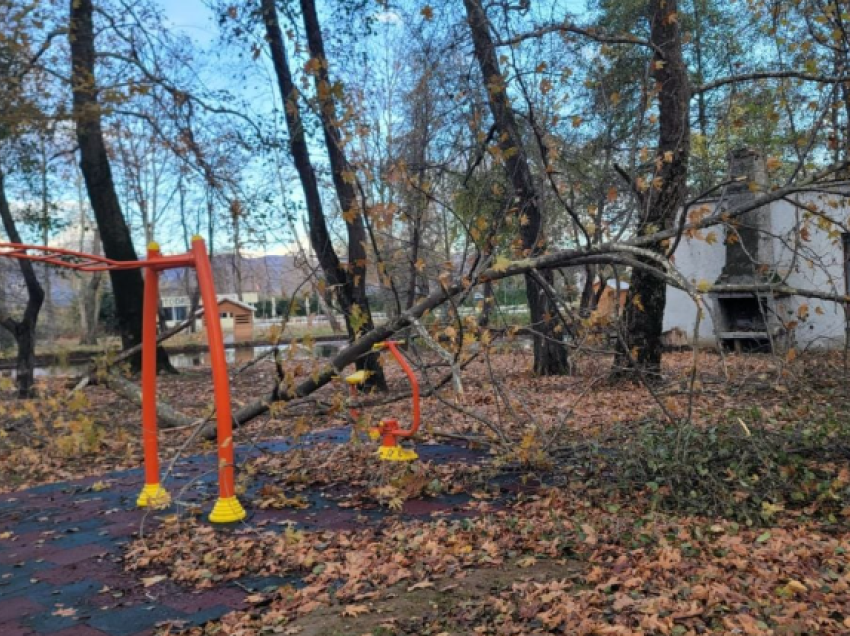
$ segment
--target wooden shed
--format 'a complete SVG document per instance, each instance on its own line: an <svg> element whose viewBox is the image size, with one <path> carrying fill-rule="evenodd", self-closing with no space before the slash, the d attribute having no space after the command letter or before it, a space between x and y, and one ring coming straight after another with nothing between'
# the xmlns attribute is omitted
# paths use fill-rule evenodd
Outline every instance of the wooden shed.
<svg viewBox="0 0 850 636"><path fill-rule="evenodd" d="M252 306L237 300L227 298L223 298L218 301L218 310L223 332L232 332L234 341L249 341L253 339L254 317L255 310ZM206 329L206 316L204 316L204 326Z"/></svg>

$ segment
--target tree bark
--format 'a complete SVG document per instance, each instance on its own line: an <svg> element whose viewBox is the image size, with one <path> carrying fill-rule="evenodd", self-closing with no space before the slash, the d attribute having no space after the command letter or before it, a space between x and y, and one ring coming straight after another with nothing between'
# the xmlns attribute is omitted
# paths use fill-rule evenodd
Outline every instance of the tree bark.
<svg viewBox="0 0 850 636"><path fill-rule="evenodd" d="M480 0L464 0L468 23L488 102L499 136L501 153L508 178L512 184L515 196L519 203L518 218L524 256L533 257L546 251L546 242L542 229L542 211L518 125L511 108L490 31L490 24ZM556 318L557 312L543 286L530 273L525 275L526 292L531 321L530 328L533 334L534 370L537 375L563 375L569 372L567 349ZM553 272L539 272L543 280L551 286L554 281Z"/></svg>
<svg viewBox="0 0 850 636"><path fill-rule="evenodd" d="M138 260L128 226L121 210L104 141L95 75L95 51L92 0L71 0L69 34L74 117L80 154L80 167L99 231L105 256L113 260L130 261ZM140 270L109 271L123 347L128 349L141 342L142 328L143 279ZM174 372L164 349L158 348L158 368ZM141 367L141 356L134 356L130 364L135 370Z"/></svg>
<svg viewBox="0 0 850 636"><path fill-rule="evenodd" d="M332 178L343 218L346 224L348 244L348 259L345 292L349 295L351 308L358 311L358 329L349 329L349 335L352 340L360 333L371 331L374 325L366 292L367 272L367 237L364 218L354 185L355 173L344 153L342 134L338 125L334 93L329 74L329 63L325 52L323 38L314 0L300 0L310 57L315 61L314 81L319 105L319 113L332 174ZM366 388L387 389L379 354L375 353L358 360L356 367L370 372Z"/></svg>
<svg viewBox="0 0 850 636"><path fill-rule="evenodd" d="M16 381L19 399L27 399L34 397L35 351L37 319L45 297L44 291L38 281L32 262L24 259L17 259L27 290L27 303L22 317L19 321L7 316L0 317L0 324L13 335L17 346ZM5 231L11 242L23 243L14 221L5 192L5 176L0 169L0 214Z"/></svg>
<svg viewBox="0 0 850 636"><path fill-rule="evenodd" d="M345 318L349 338L352 342L364 328L370 329L373 325L365 297L365 233L362 216L358 214L356 219L346 218L346 224L349 229L349 267L347 272L333 246L323 209L314 168L310 158L298 100L299 94L294 85L274 0L261 0L262 15L287 122L290 150L305 196L311 245L316 255L328 285L335 293ZM337 190L343 212L356 208L356 198L352 190ZM357 362L359 368L367 367L380 373L380 366L374 356L367 356ZM334 170L335 186L338 172L340 180L346 185L345 169L340 167L338 162L346 160L337 156L336 160L338 170ZM380 386L385 386L382 372L376 378ZM329 154L331 147L336 148L333 143L329 143ZM365 320L366 324L357 324Z"/></svg>
<svg viewBox="0 0 850 636"><path fill-rule="evenodd" d="M656 48L650 68L659 93L659 141L656 159L656 179L647 192L638 230L639 236L648 236L672 226L678 211L682 209L686 198L688 166L690 150L690 129L689 110L691 91L687 70L683 57L681 36L677 18L678 0L650 0L651 40ZM662 356L661 338L666 297L666 283L643 268L633 270L624 316L625 332L615 357L615 376L638 370L648 379L660 377ZM645 246L660 253L664 250L660 242Z"/></svg>

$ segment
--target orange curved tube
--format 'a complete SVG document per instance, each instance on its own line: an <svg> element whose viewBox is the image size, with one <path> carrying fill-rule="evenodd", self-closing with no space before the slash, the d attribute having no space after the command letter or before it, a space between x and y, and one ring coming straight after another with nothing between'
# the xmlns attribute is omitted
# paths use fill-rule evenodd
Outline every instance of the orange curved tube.
<svg viewBox="0 0 850 636"><path fill-rule="evenodd" d="M220 498L227 499L235 496L234 473L234 447L232 435L232 418L229 382L223 338L211 265L203 240L198 237L192 241L192 253L194 254L200 293L203 301L210 358L212 370L217 422L217 434L219 482Z"/></svg>
<svg viewBox="0 0 850 636"><path fill-rule="evenodd" d="M395 429L394 436L411 437L417 432L420 425L420 394L418 381L412 369L405 358L398 349L396 341L386 341L385 343L397 362L398 362L406 374L411 385L413 406L413 421L410 430L399 429Z"/></svg>

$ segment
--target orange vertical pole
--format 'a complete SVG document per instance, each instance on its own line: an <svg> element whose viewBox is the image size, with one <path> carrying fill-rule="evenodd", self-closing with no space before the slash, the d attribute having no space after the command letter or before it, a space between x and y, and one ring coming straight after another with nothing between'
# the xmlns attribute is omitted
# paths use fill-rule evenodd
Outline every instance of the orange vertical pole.
<svg viewBox="0 0 850 636"><path fill-rule="evenodd" d="M247 514L235 494L234 465L234 446L232 434L232 417L228 374L217 300L211 264L202 237L194 236L192 242L192 247L198 279L200 294L203 302L207 336L212 370L217 421L217 436L219 471L219 497L209 517L210 521L216 523L227 523L241 521Z"/></svg>
<svg viewBox="0 0 850 636"><path fill-rule="evenodd" d="M158 271L148 266L145 270L142 337L142 433L144 456L145 484L137 500L137 507L166 507L170 502L170 495L160 484L159 475L158 438L156 405L157 365L156 353L157 347L157 325L159 296L158 289ZM149 262L161 255L157 243L150 243L147 254Z"/></svg>

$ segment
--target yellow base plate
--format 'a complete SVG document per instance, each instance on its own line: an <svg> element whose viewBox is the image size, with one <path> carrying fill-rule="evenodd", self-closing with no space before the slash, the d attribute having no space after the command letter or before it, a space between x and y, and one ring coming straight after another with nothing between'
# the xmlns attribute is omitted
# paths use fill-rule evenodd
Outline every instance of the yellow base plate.
<svg viewBox="0 0 850 636"><path fill-rule="evenodd" d="M378 450L378 455L381 460L388 461L412 461L418 459L418 455L414 450L404 448L400 446L380 446Z"/></svg>
<svg viewBox="0 0 850 636"><path fill-rule="evenodd" d="M143 488L137 500L137 507L150 507L154 509L160 509L168 507L171 503L171 498L169 493L159 484L146 484Z"/></svg>
<svg viewBox="0 0 850 636"><path fill-rule="evenodd" d="M235 495L234 497L220 498L218 499L209 517L210 522L215 523L231 523L240 521L248 515Z"/></svg>

